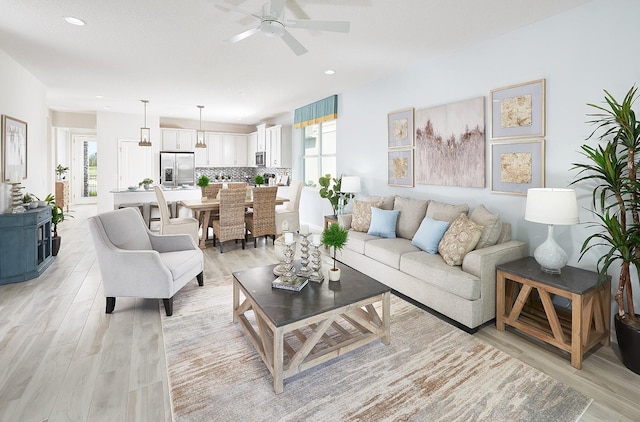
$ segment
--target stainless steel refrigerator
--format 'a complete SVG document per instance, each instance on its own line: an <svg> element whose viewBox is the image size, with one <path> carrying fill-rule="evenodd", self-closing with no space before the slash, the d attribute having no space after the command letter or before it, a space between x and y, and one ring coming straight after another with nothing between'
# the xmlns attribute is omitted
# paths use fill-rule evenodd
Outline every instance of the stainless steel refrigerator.
<svg viewBox="0 0 640 422"><path fill-rule="evenodd" d="M162 185L168 187L178 187L184 185L195 186L195 154L192 152L180 152L160 151L160 177Z"/></svg>

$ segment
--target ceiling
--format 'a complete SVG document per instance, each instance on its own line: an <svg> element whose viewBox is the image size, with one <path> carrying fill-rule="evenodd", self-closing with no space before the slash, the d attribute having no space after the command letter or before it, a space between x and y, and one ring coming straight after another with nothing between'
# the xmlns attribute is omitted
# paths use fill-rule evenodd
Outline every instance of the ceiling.
<svg viewBox="0 0 640 422"><path fill-rule="evenodd" d="M289 30L310 52L297 57L282 40L258 34L234 44L223 41L231 36L257 25L258 21L222 7L227 3L258 14L265 0L3 0L0 15L0 48L46 85L49 108L61 111L88 112L108 110L115 112L143 114L141 99L149 99L148 113L165 117L198 119L197 104L204 105L202 120L227 123L253 124L270 119L316 100L353 89L411 66L475 44L585 3L590 0L286 0L285 19L346 20L351 22L350 34L294 29ZM70 25L63 20L64 15L82 18L87 24L81 27ZM323 73L332 68L336 73L330 76Z"/></svg>

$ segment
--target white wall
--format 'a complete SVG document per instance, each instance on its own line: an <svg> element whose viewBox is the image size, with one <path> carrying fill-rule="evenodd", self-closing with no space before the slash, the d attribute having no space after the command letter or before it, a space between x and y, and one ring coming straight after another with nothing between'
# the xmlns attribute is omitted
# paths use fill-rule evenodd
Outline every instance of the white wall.
<svg viewBox="0 0 640 422"><path fill-rule="evenodd" d="M591 127L585 123L590 110L586 103L603 103L605 88L620 100L631 86L640 82L640 60L635 48L639 34L636 17L640 15L640 2L633 0L595 0L590 3L432 62L426 63L384 80L347 92L340 96L340 113L338 121L338 173L361 175L364 194L392 194L445 201L451 203L485 204L490 210L500 213L503 219L512 223L514 238L530 242L531 251L546 239L546 227L524 221L525 197L490 193L489 153L490 143L487 135L486 154L486 188L480 189L418 185L414 188L387 187L386 172L387 113L409 107L422 108L480 96L488 97L491 89L546 77L546 187L566 187L575 177L571 164L582 160L577 151L591 132ZM580 245L589 233L586 223L595 220L587 210L590 206L590 191L578 189L582 224L574 226L556 226L556 239L570 255L569 264L595 271L598 256L592 251L578 263ZM488 133L490 114L487 110L486 119Z"/></svg>
<svg viewBox="0 0 640 422"><path fill-rule="evenodd" d="M54 184L55 176L50 159L52 149L49 141L48 120L48 114L46 106L46 91L44 85L8 55L0 50L0 104L0 113L27 122L27 179L23 180L24 192L32 193L43 199L49 193L54 192ZM9 185L0 183L0 212L5 212L10 208Z"/></svg>

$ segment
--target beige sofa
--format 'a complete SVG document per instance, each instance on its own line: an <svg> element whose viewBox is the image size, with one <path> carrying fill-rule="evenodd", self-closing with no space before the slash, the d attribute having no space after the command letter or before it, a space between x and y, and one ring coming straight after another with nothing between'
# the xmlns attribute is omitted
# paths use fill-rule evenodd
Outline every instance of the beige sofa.
<svg viewBox="0 0 640 422"><path fill-rule="evenodd" d="M347 243L337 257L340 261L376 279L403 295L455 321L459 327L473 333L482 324L495 318L496 278L496 265L518 259L528 254L528 247L524 242L511 240L511 224L500 221L499 215L490 213L482 204L475 208L468 218L469 208L467 204L453 205L432 201L390 196L392 197L367 197L365 201L354 201L354 213L339 216L339 225L350 230ZM429 253L412 244L412 239L417 238L416 232L424 233L428 225L421 227L425 217L429 217L429 223L447 221L450 225L442 241L438 243L438 250L442 252L443 240L456 238L456 234L449 236L454 224L475 224L473 234L479 239L473 250L458 256L461 265L456 265L445 250L445 258L439 253ZM367 234L366 209L376 208L374 217L381 214L379 210L396 210L389 213L397 215L395 239ZM465 238L465 232L457 237ZM478 230L482 231L476 236Z"/></svg>

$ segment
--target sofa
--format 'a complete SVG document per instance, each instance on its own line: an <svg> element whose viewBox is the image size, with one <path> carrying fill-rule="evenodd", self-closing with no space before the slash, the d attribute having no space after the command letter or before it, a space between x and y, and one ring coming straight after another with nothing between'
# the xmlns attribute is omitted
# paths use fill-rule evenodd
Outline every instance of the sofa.
<svg viewBox="0 0 640 422"><path fill-rule="evenodd" d="M353 200L353 213L338 216L338 225L349 230L347 243L338 254L338 260L383 283L396 292L444 316L457 326L469 332L475 332L483 324L495 318L496 308L496 265L512 261L528 255L527 243L511 239L511 226L480 204L470 214L468 204L454 205L436 201L393 196L384 197L370 196L360 200Z"/></svg>

